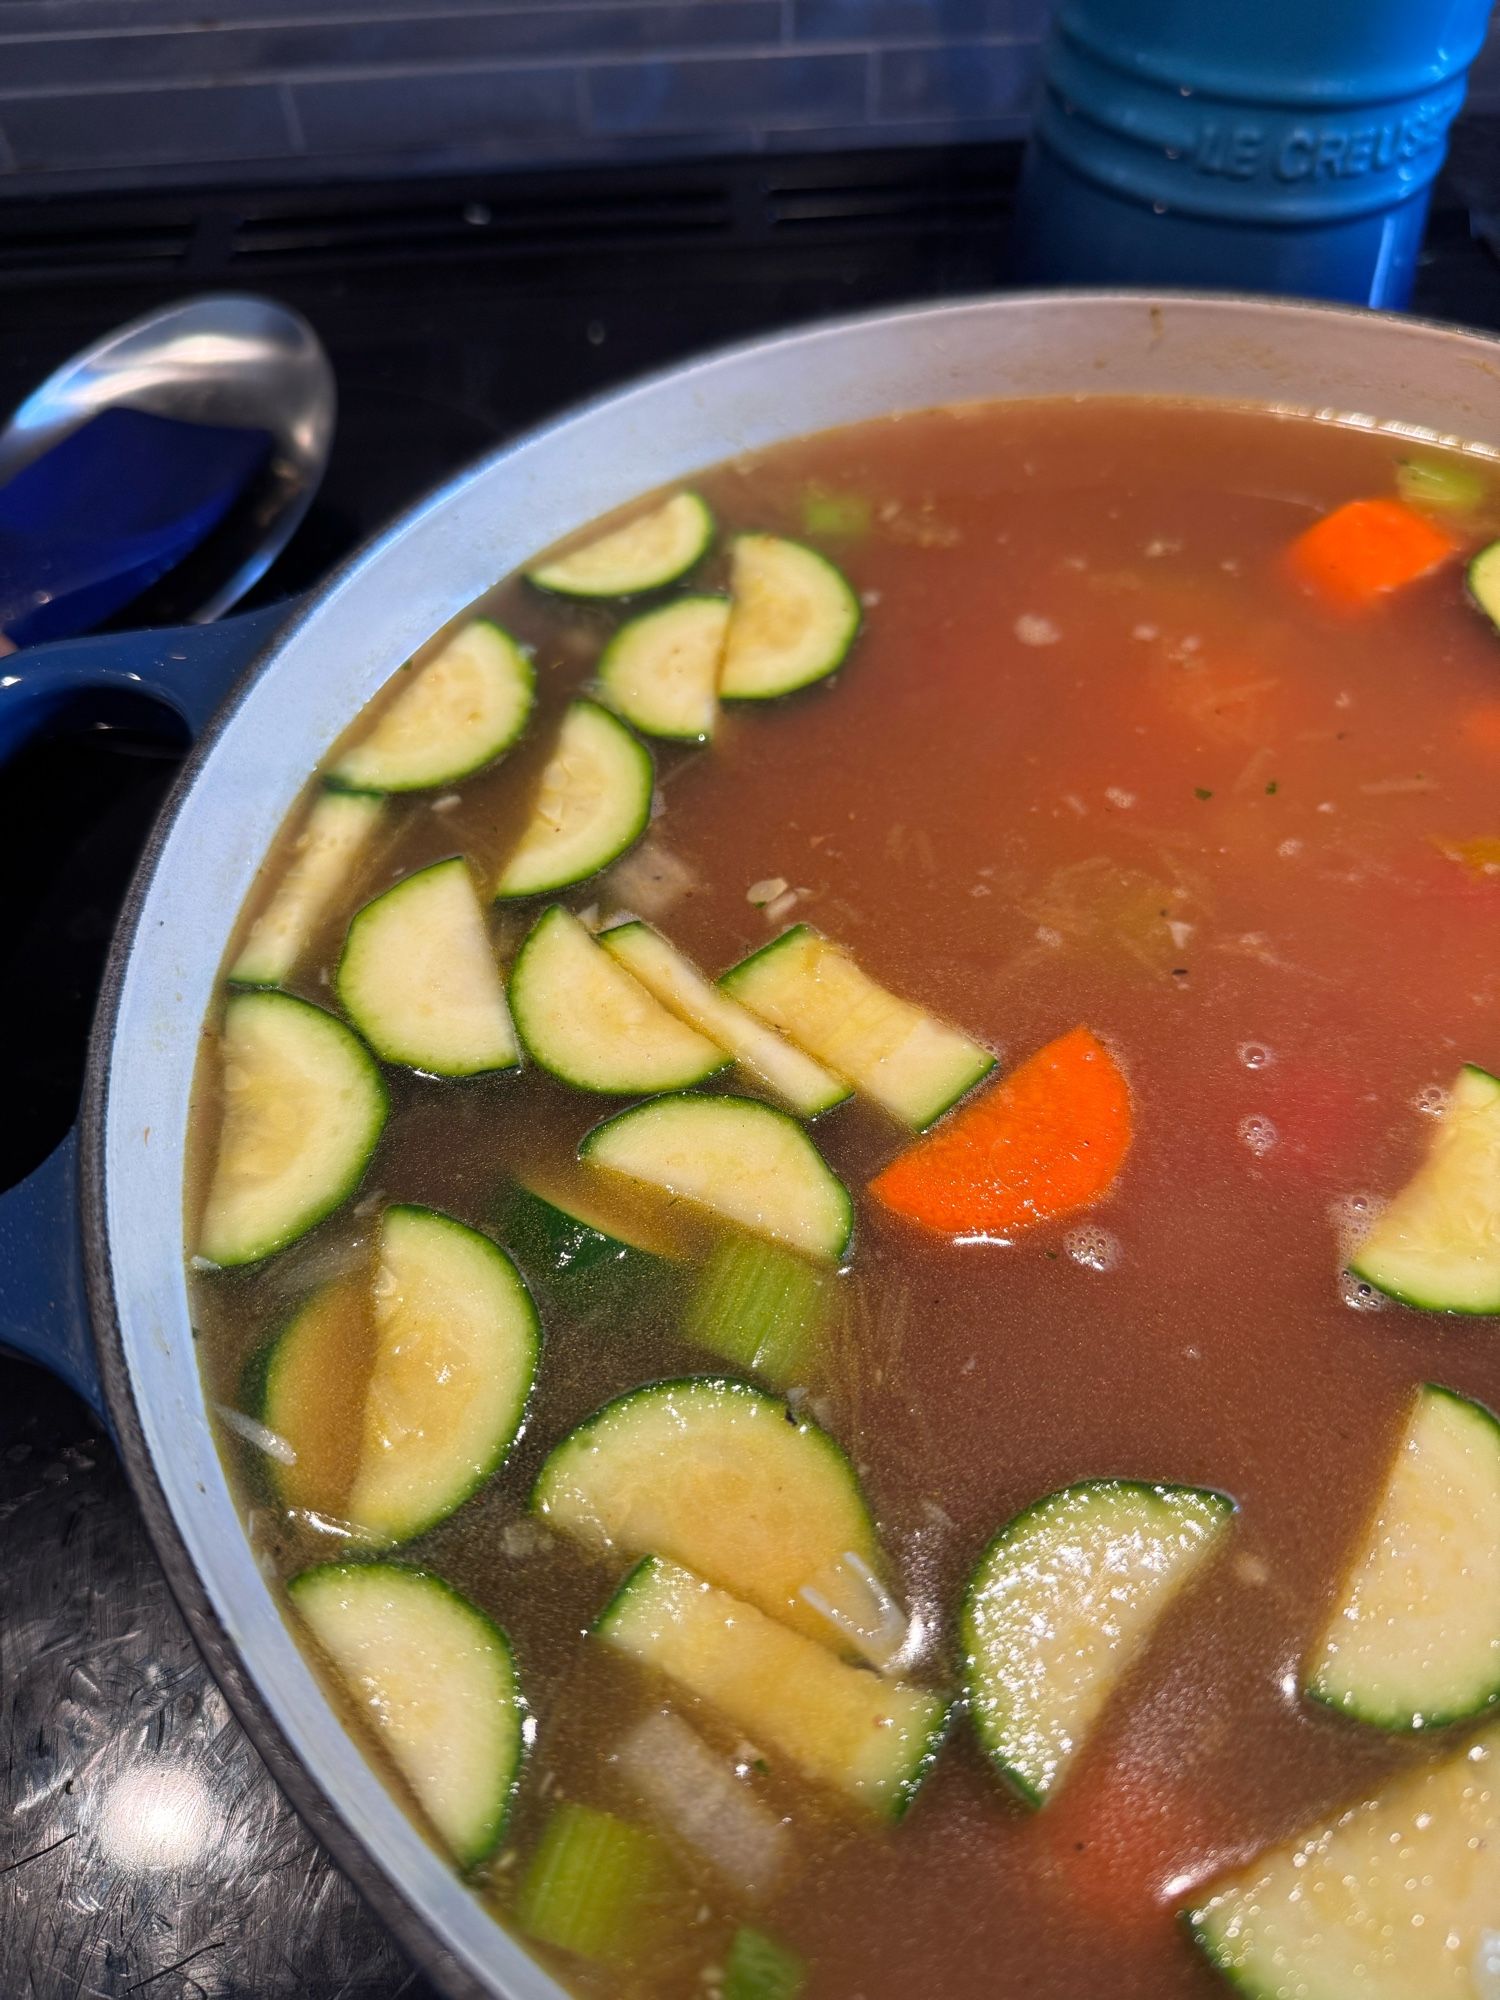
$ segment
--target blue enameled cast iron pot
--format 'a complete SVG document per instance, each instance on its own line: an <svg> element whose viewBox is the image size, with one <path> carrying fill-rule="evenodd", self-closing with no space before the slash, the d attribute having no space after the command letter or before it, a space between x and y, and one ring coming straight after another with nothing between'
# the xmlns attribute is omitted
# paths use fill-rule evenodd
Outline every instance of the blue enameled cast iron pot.
<svg viewBox="0 0 1500 2000"><path fill-rule="evenodd" d="M409 1821L338 1721L291 1635L243 1532L211 1432L190 1331L183 1264L184 1133L197 1046L231 925L275 832L321 754L395 669L438 628L541 546L639 494L733 455L826 427L973 398L1101 394L1218 398L1320 412L1500 449L1500 342L1476 335L1356 310L1174 294L1014 295L832 324L742 347L627 388L493 454L405 517L296 609L188 631L73 642L0 660L0 755L11 750L79 692L113 689L154 697L178 712L199 739L145 852L121 921L98 1010L79 1130L30 1179L0 1199L0 1340L56 1369L107 1416L171 1584L215 1673L280 1784L417 1961L452 1995L561 2000L560 1990L491 1919Z"/></svg>

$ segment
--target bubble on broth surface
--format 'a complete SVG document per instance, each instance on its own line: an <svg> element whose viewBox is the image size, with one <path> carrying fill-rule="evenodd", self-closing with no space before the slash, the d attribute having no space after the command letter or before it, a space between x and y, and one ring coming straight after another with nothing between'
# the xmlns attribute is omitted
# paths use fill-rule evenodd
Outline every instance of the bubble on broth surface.
<svg viewBox="0 0 1500 2000"><path fill-rule="evenodd" d="M1412 1101L1414 1108L1425 1115L1437 1118L1443 1115L1447 1108L1449 1095L1447 1087L1437 1084L1430 1084L1421 1088L1415 1095Z"/></svg>
<svg viewBox="0 0 1500 2000"><path fill-rule="evenodd" d="M1016 638L1024 644L1031 646L1043 646L1057 643L1061 636L1059 629L1053 620L1038 614L1025 613L1017 617L1013 627Z"/></svg>
<svg viewBox="0 0 1500 2000"><path fill-rule="evenodd" d="M1474 1961L1475 1981L1480 2000L1500 2000L1500 1929L1485 1929L1481 1934Z"/></svg>
<svg viewBox="0 0 1500 2000"><path fill-rule="evenodd" d="M1339 1275L1339 1291L1342 1302L1351 1310L1365 1312L1376 1312L1384 1309L1387 1303L1385 1297L1374 1287L1348 1270L1342 1270Z"/></svg>
<svg viewBox="0 0 1500 2000"><path fill-rule="evenodd" d="M1262 1157L1270 1152L1278 1140L1277 1130L1272 1120L1261 1114L1252 1114L1239 1121L1238 1135L1244 1145L1257 1157Z"/></svg>
<svg viewBox="0 0 1500 2000"><path fill-rule="evenodd" d="M1337 1198L1329 1204L1327 1213L1336 1235L1340 1257L1345 1260L1352 1256L1371 1229L1386 1204L1382 1198L1365 1192L1355 1192Z"/></svg>
<svg viewBox="0 0 1500 2000"><path fill-rule="evenodd" d="M1240 1044L1237 1051L1239 1062L1248 1069L1259 1070L1271 1066L1275 1060L1275 1052L1265 1044L1255 1041L1247 1041Z"/></svg>
<svg viewBox="0 0 1500 2000"><path fill-rule="evenodd" d="M1120 1260L1121 1248L1117 1238L1110 1232L1095 1224L1078 1225L1066 1233L1063 1240L1065 1251L1072 1260L1084 1268L1103 1273L1114 1269Z"/></svg>

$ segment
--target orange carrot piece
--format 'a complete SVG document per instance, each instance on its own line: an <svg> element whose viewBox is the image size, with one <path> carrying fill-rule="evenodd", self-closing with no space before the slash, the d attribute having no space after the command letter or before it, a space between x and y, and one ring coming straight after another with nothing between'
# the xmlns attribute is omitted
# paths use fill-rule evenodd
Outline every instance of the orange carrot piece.
<svg viewBox="0 0 1500 2000"><path fill-rule="evenodd" d="M1286 557L1294 575L1333 602L1349 609L1366 607L1385 594L1426 575L1455 552L1459 544L1447 530L1395 499L1375 498L1348 502L1306 529L1291 545Z"/></svg>
<svg viewBox="0 0 1500 2000"><path fill-rule="evenodd" d="M1049 1805L1044 1818L1052 1873L1071 1901L1112 1930L1150 1931L1171 1925L1188 1886L1228 1865L1215 1840L1208 1803L1184 1779L1158 1770L1115 1766L1081 1770Z"/></svg>
<svg viewBox="0 0 1500 2000"><path fill-rule="evenodd" d="M1461 722L1461 735L1468 746L1488 757L1500 758L1500 702L1486 702L1468 711Z"/></svg>
<svg viewBox="0 0 1500 2000"><path fill-rule="evenodd" d="M1045 1046L1012 1073L900 1155L870 1183L871 1191L887 1208L944 1234L1006 1236L1096 1202L1112 1186L1133 1136L1131 1102L1124 1076L1110 1054L1090 1031L1080 1026Z"/></svg>

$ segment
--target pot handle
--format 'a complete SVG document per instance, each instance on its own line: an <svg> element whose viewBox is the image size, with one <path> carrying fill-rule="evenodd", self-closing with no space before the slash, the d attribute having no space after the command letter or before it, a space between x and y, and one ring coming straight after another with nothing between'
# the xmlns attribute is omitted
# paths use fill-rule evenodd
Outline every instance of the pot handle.
<svg viewBox="0 0 1500 2000"><path fill-rule="evenodd" d="M0 763L49 726L72 703L104 692L152 699L175 712L196 739L244 669L257 657L289 614L285 604L211 625L95 636L33 648L0 657ZM31 1175L0 1195L0 1346L37 1362L57 1375L108 1421L90 1327L83 1272L76 1126Z"/></svg>

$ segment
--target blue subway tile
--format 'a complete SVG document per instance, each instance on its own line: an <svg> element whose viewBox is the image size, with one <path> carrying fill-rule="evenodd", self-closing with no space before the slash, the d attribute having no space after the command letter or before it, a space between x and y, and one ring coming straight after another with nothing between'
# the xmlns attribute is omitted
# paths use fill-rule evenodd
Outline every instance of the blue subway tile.
<svg viewBox="0 0 1500 2000"><path fill-rule="evenodd" d="M308 154L419 155L429 159L555 157L578 152L577 75L572 69L540 68L515 71L493 70L296 83L290 88Z"/></svg>
<svg viewBox="0 0 1500 2000"><path fill-rule="evenodd" d="M0 104L0 115L18 170L123 167L156 162L203 164L285 156L295 149L278 88L267 85L232 85L220 87L84 93L21 98Z"/></svg>
<svg viewBox="0 0 1500 2000"><path fill-rule="evenodd" d="M1051 13L1049 0L793 0L792 33L800 41L899 42L933 42L989 36L1039 40Z"/></svg>
<svg viewBox="0 0 1500 2000"><path fill-rule="evenodd" d="M887 50L878 56L876 111L879 120L996 120L1029 111L1038 70L1038 49L1033 45L1005 42Z"/></svg>
<svg viewBox="0 0 1500 2000"><path fill-rule="evenodd" d="M859 121L864 115L868 64L863 54L762 56L676 61L661 59L592 67L586 75L592 124L601 132L618 134L791 127Z"/></svg>
<svg viewBox="0 0 1500 2000"><path fill-rule="evenodd" d="M346 20L321 24L275 24L155 33L104 34L5 41L5 0L0 0L0 96L25 89L65 89L133 82L292 77L307 72L419 67L467 60L542 59L775 44L781 25L780 0L676 0L657 5L536 7L485 13L430 10L419 18Z"/></svg>

